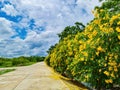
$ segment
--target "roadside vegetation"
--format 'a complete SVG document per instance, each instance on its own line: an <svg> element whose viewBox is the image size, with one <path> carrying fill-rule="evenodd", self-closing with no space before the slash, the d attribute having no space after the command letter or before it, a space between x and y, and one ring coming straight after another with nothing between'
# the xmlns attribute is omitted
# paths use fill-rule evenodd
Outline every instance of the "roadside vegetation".
<svg viewBox="0 0 120 90"><path fill-rule="evenodd" d="M2 58L1 56L0 61L0 68L5 67L10 67L21 66L25 66L33 64L37 62L44 61L44 59L45 57L36 56L32 56L28 57L20 56L22 57L12 58Z"/></svg>
<svg viewBox="0 0 120 90"><path fill-rule="evenodd" d="M0 75L10 72L16 70L14 69L3 69L5 70L0 70Z"/></svg>
<svg viewBox="0 0 120 90"><path fill-rule="evenodd" d="M93 12L94 16L95 16L93 20L91 21L85 26L82 24L77 22L74 26L69 26L64 29L64 31L59 34L58 35L60 39L58 43L51 47L48 51L48 55L45 59L45 62L50 66L56 71L60 73L62 75L67 77L80 83L82 83L91 89L102 90L107 90L105 89L114 90L120 90L120 7L119 9L120 4L120 0L104 0L104 1L102 5L103 6L98 7L97 6ZM99 0L102 1L103 1L103 0Z"/></svg>

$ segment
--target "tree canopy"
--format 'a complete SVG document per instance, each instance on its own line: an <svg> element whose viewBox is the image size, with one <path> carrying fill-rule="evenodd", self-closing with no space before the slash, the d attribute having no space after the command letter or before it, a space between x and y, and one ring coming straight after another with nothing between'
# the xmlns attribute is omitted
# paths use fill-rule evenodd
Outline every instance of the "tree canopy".
<svg viewBox="0 0 120 90"><path fill-rule="evenodd" d="M61 40L62 40L66 37L70 35L73 36L77 34L78 32L82 32L83 31L85 27L82 23L78 22L77 23L76 21L75 26L69 26L65 27L65 29L60 33L58 35L60 39Z"/></svg>

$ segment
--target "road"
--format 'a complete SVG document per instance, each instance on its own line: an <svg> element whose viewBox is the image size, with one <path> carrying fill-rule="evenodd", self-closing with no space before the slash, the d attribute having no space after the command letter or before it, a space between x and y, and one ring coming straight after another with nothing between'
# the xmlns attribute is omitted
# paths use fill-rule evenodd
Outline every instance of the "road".
<svg viewBox="0 0 120 90"><path fill-rule="evenodd" d="M16 66L16 70L2 75L0 75L0 90L87 90L83 87L79 87L71 83L66 80L61 79L58 74L54 73L52 69L47 66L44 62L40 62L29 66L17 67Z"/></svg>

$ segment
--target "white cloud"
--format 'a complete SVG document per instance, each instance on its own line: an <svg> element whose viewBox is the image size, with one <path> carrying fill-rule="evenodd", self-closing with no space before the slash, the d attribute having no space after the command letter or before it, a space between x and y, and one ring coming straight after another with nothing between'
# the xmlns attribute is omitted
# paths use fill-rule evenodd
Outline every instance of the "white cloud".
<svg viewBox="0 0 120 90"><path fill-rule="evenodd" d="M5 7L1 8L1 11L4 11L7 15L16 16L18 14L17 10L12 6L14 5L7 4L5 5L3 6Z"/></svg>
<svg viewBox="0 0 120 90"><path fill-rule="evenodd" d="M12 30L11 26L12 28L12 22L11 22L4 18L0 18L0 40L8 39L16 33L14 32L16 31Z"/></svg>

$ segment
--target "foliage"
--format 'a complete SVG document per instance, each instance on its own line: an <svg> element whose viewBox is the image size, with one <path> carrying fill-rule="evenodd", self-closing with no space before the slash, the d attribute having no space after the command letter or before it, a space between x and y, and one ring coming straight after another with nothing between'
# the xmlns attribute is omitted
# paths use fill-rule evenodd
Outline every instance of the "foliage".
<svg viewBox="0 0 120 90"><path fill-rule="evenodd" d="M82 23L77 22L76 21L75 26L69 26L65 27L65 29L60 33L58 35L60 39L60 41L64 39L66 37L70 35L74 37L74 35L75 35L79 32L83 31L85 27Z"/></svg>
<svg viewBox="0 0 120 90"><path fill-rule="evenodd" d="M48 54L52 53L52 51L56 46L57 44L53 45L52 45L47 52Z"/></svg>
<svg viewBox="0 0 120 90"><path fill-rule="evenodd" d="M102 9L97 9L93 12L95 16L94 20L93 20L86 26L84 31L74 34L74 37L70 34L65 37L61 40L60 41L48 56L47 59L49 56L49 65L55 69L55 70L61 74L66 76L77 81L89 84L89 86L98 90L108 89L112 89L113 87L117 85L120 86L120 40L120 13L116 13L112 14L109 12L109 9L104 9L100 8Z"/></svg>
<svg viewBox="0 0 120 90"><path fill-rule="evenodd" d="M71 39L75 37L76 34L83 31L85 27L82 23L78 22L77 23L76 21L75 26L69 26L65 27L65 29L60 33L58 35L60 39L59 42L60 42L68 37L70 38L68 39L72 38ZM51 46L48 51L47 50L48 55L45 59L45 61L50 67L50 61L51 55L49 55L53 53L51 52L54 52L54 49L59 46L56 44L52 46ZM61 56L61 58L62 58L62 57Z"/></svg>
<svg viewBox="0 0 120 90"><path fill-rule="evenodd" d="M0 75L10 72L16 70L14 69L7 69L3 70L0 70Z"/></svg>
<svg viewBox="0 0 120 90"><path fill-rule="evenodd" d="M2 58L1 56L0 61L0 67L6 67L19 66L29 65L37 62L43 61L45 57L33 56L28 57L20 56L21 57L13 58Z"/></svg>
<svg viewBox="0 0 120 90"><path fill-rule="evenodd" d="M105 1L103 2L101 7L96 7L101 10L101 9L108 10L110 14L113 14L111 15L120 13L120 7L119 9L120 5L120 0L98 0L101 1Z"/></svg>

